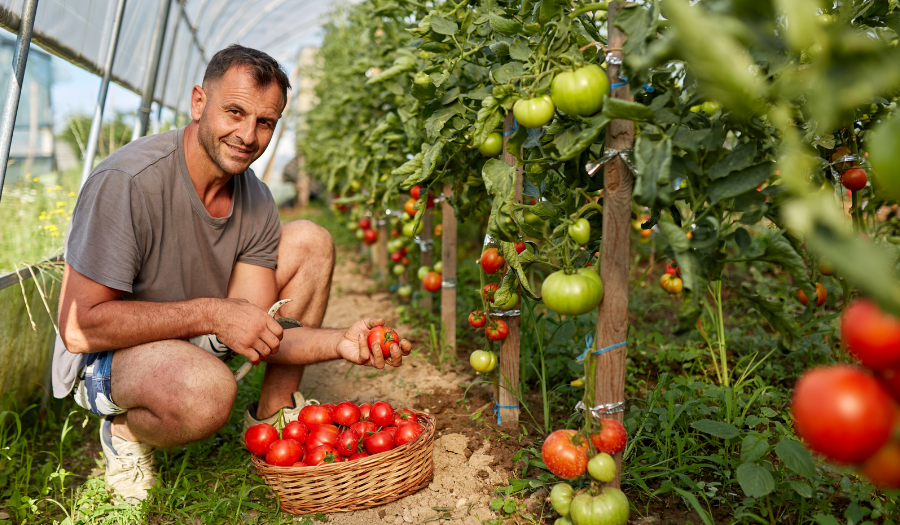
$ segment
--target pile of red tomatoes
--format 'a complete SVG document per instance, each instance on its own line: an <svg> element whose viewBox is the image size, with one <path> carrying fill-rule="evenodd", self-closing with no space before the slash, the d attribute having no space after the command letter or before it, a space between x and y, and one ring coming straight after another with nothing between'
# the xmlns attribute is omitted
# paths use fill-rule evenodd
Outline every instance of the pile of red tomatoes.
<svg viewBox="0 0 900 525"><path fill-rule="evenodd" d="M416 414L407 409L394 410L388 402L363 403L358 406L348 400L338 404L309 405L301 409L298 420L287 423L280 436L275 427L267 423L251 426L245 434L245 444L251 453L261 457L270 465L280 466L308 467L354 460L391 450L415 440L424 431Z"/></svg>
<svg viewBox="0 0 900 525"><path fill-rule="evenodd" d="M900 375L900 319L884 312L872 301L858 299L846 309L841 320L843 345L858 359L861 366L841 364L808 370L797 382L792 399L792 410L795 430L810 449L823 455L830 461L841 464L857 465L860 473L876 485L886 488L900 488Z"/></svg>

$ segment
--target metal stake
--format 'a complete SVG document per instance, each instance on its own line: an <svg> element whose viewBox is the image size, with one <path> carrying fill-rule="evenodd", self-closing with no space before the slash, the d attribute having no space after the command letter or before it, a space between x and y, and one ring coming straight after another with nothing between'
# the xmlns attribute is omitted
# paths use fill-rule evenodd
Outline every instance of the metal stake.
<svg viewBox="0 0 900 525"><path fill-rule="evenodd" d="M16 47L13 59L13 69L8 86L7 93L3 108L2 120L0 120L0 197L2 197L2 190L5 180L15 122L32 34L38 0L27 0L24 4L17 37Z"/></svg>
<svg viewBox="0 0 900 525"><path fill-rule="evenodd" d="M171 0L161 0L157 22L155 27L151 44L151 51L148 62L142 92L142 98L139 113L138 124L134 129L132 140L144 136L147 132L157 76L161 60L161 55L169 14Z"/></svg>
<svg viewBox="0 0 900 525"><path fill-rule="evenodd" d="M112 71L126 0L118 0L116 11L109 43L104 72L98 96L86 151L81 179L79 188L83 187L93 168L93 161L97 151L107 93Z"/></svg>

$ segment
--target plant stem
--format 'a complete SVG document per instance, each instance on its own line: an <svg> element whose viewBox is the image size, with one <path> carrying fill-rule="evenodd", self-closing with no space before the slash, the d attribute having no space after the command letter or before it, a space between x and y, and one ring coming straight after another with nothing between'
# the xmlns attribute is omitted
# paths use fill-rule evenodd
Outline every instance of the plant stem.
<svg viewBox="0 0 900 525"><path fill-rule="evenodd" d="M584 13L594 11L606 11L608 8L608 2L596 2L592 3L583 5L575 10L571 13L571 17L576 17Z"/></svg>

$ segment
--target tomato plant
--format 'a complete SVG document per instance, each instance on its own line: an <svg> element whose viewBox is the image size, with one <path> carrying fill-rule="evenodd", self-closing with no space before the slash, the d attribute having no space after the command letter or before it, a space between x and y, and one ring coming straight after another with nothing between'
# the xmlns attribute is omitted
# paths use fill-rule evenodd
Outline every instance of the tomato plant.
<svg viewBox="0 0 900 525"><path fill-rule="evenodd" d="M494 293L498 290L499 286L495 283L489 283L483 287L482 292L484 299L491 303L495 302L494 301Z"/></svg>

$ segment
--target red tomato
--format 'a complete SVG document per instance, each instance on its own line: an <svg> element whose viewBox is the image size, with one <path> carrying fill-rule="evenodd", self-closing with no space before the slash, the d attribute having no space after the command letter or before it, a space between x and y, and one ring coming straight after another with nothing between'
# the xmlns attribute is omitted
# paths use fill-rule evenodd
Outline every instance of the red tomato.
<svg viewBox="0 0 900 525"><path fill-rule="evenodd" d="M881 369L876 371L875 374L882 384L891 394L896 401L900 401L900 365L894 367Z"/></svg>
<svg viewBox="0 0 900 525"><path fill-rule="evenodd" d="M350 456L357 452L358 450L360 438L359 434L352 430L344 430L338 437L335 447L343 456Z"/></svg>
<svg viewBox="0 0 900 525"><path fill-rule="evenodd" d="M418 418L415 413L407 409L401 409L396 411L396 414L399 415L403 422L413 422L418 423ZM394 426L400 426L398 423ZM395 422L396 424L396 417Z"/></svg>
<svg viewBox="0 0 900 525"><path fill-rule="evenodd" d="M378 401L373 405L369 416L369 420L379 427L386 427L391 425L394 418L394 411L390 404L384 401Z"/></svg>
<svg viewBox="0 0 900 525"><path fill-rule="evenodd" d="M797 382L792 399L792 410L795 430L811 449L823 454L832 461L843 463L861 463L870 457L888 441L895 422L897 408L884 388L875 378L860 369L845 364L808 370Z"/></svg>
<svg viewBox="0 0 900 525"><path fill-rule="evenodd" d="M400 263L403 257L403 255L398 251L399 252L395 252L390 255L391 261L395 263Z"/></svg>
<svg viewBox="0 0 900 525"><path fill-rule="evenodd" d="M422 427L417 423L413 422L408 422L399 426L395 435L395 442L398 447L412 441L421 434L423 431Z"/></svg>
<svg viewBox="0 0 900 525"><path fill-rule="evenodd" d="M407 254L407 249L405 246L401 246L399 250L400 254L405 257Z"/></svg>
<svg viewBox="0 0 900 525"><path fill-rule="evenodd" d="M854 301L844 312L841 321L842 341L864 366L877 370L900 364L900 320L893 316L884 312L873 302L865 299Z"/></svg>
<svg viewBox="0 0 900 525"><path fill-rule="evenodd" d="M597 450L611 455L623 451L627 442L627 432L624 427L619 421L612 419L604 419L600 421L602 428L600 432L591 435L591 441Z"/></svg>
<svg viewBox="0 0 900 525"><path fill-rule="evenodd" d="M305 444L310 431L306 425L299 421L292 421L285 426L282 432L282 439L293 439L302 445Z"/></svg>
<svg viewBox="0 0 900 525"><path fill-rule="evenodd" d="M493 303L494 299L494 294L499 287L496 283L489 283L483 287L482 292L483 296L488 302Z"/></svg>
<svg viewBox="0 0 900 525"><path fill-rule="evenodd" d="M292 465L294 467L307 467L308 465L300 460Z"/></svg>
<svg viewBox="0 0 900 525"><path fill-rule="evenodd" d="M250 426L245 434L245 444L248 450L253 454L259 456L265 455L267 450L272 443L279 439L278 432L273 425L265 423Z"/></svg>
<svg viewBox="0 0 900 525"><path fill-rule="evenodd" d="M326 404L321 404L321 406L325 407L330 417L332 416L336 405L332 403L324 403Z"/></svg>
<svg viewBox="0 0 900 525"><path fill-rule="evenodd" d="M374 423L370 421L362 421L351 425L350 429L357 433L361 438L363 438L369 435L378 431L378 426Z"/></svg>
<svg viewBox="0 0 900 525"><path fill-rule="evenodd" d="M822 306L825 302L827 298L827 291L824 286L820 283L815 283L816 291L816 302L817 306ZM802 305L806 306L808 302L808 299L804 291L801 288L798 292L798 298Z"/></svg>
<svg viewBox="0 0 900 525"><path fill-rule="evenodd" d="M372 404L367 402L359 405L361 421L367 420L371 409Z"/></svg>
<svg viewBox="0 0 900 525"><path fill-rule="evenodd" d="M409 266L409 259L406 257L402 257L400 261L400 264L404 266Z"/></svg>
<svg viewBox="0 0 900 525"><path fill-rule="evenodd" d="M515 243L515 247L517 254L521 254L526 249L526 245L524 241L519 241Z"/></svg>
<svg viewBox="0 0 900 525"><path fill-rule="evenodd" d="M849 169L841 174L841 184L850 191L858 191L864 188L867 182L867 176L865 170L859 167L855 167Z"/></svg>
<svg viewBox="0 0 900 525"><path fill-rule="evenodd" d="M900 488L900 442L895 440L888 443L872 456L860 469L860 473L871 481L876 486L887 489L895 489Z"/></svg>
<svg viewBox="0 0 900 525"><path fill-rule="evenodd" d="M299 414L298 420L305 424L310 429L316 426L324 424L332 424L333 421L327 408L322 405L309 405L302 408Z"/></svg>
<svg viewBox="0 0 900 525"><path fill-rule="evenodd" d="M374 343L378 343L385 358L390 357L390 348L392 344L399 344L400 338L395 330L382 326L377 326L368 332L367 343L370 349Z"/></svg>
<svg viewBox="0 0 900 525"><path fill-rule="evenodd" d="M348 461L365 458L370 456L370 454L366 452L358 452L358 453L351 455L348 459Z"/></svg>
<svg viewBox="0 0 900 525"><path fill-rule="evenodd" d="M574 479L584 474L586 470L588 461L588 442L574 430L557 430L550 434L542 446L542 458L549 471L563 479Z"/></svg>
<svg viewBox="0 0 900 525"><path fill-rule="evenodd" d="M413 198L409 198L404 205L404 210L409 216L414 217L418 211L415 207L415 202L416 204L417 199Z"/></svg>
<svg viewBox="0 0 900 525"><path fill-rule="evenodd" d="M371 229L363 230L363 243L369 245L374 244L378 239L378 235L376 231Z"/></svg>
<svg viewBox="0 0 900 525"><path fill-rule="evenodd" d="M334 446L340 432L338 428L331 424L326 424L315 427L310 433L306 442L307 449L311 450L320 446L325 445Z"/></svg>
<svg viewBox="0 0 900 525"><path fill-rule="evenodd" d="M501 256L496 248L489 248L483 252L480 261L481 268L488 274L495 274L499 269L503 267L505 263L505 259Z"/></svg>
<svg viewBox="0 0 900 525"><path fill-rule="evenodd" d="M502 319L500 320L492 320L485 329L488 338L493 341L499 341L507 337L509 329L507 323Z"/></svg>
<svg viewBox="0 0 900 525"><path fill-rule="evenodd" d="M435 292L441 289L442 283L442 277L440 273L431 271L427 273L422 281L423 286L427 291L431 292Z"/></svg>
<svg viewBox="0 0 900 525"><path fill-rule="evenodd" d="M397 432L398 427L394 426L388 426L390 427L385 427L382 432L386 432L390 434L392 438L396 435L396 430Z"/></svg>
<svg viewBox="0 0 900 525"><path fill-rule="evenodd" d="M305 463L310 466L317 466L322 464L340 462L342 457L338 451L332 446L325 445L310 450L307 456Z"/></svg>
<svg viewBox="0 0 900 525"><path fill-rule="evenodd" d="M355 423L360 421L360 409L354 404L348 401L337 404L332 417L335 423L341 426L348 427Z"/></svg>
<svg viewBox="0 0 900 525"><path fill-rule="evenodd" d="M371 228L371 222L369 218L367 217L363 217L358 221L358 225L360 229L365 230L367 230Z"/></svg>
<svg viewBox="0 0 900 525"><path fill-rule="evenodd" d="M479 328L483 327L486 323L486 317L483 311L474 311L469 315L468 320L471 326L475 328Z"/></svg>
<svg viewBox="0 0 900 525"><path fill-rule="evenodd" d="M395 448L394 439L388 431L381 431L369 436L364 439L364 445L368 453L373 454L388 451Z"/></svg>
<svg viewBox="0 0 900 525"><path fill-rule="evenodd" d="M269 447L266 453L266 463L277 466L291 466L295 463L300 460L303 454L302 447L299 443L292 439L281 439L272 443Z"/></svg>

